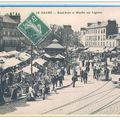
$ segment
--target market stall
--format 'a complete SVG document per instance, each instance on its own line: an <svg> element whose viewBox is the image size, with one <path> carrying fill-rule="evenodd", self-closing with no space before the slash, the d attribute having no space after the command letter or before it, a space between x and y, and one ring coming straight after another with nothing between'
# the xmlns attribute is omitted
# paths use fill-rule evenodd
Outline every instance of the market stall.
<svg viewBox="0 0 120 120"><path fill-rule="evenodd" d="M20 71L23 71L24 73L31 74L31 67L30 65L25 67ZM35 73L39 71L39 69L33 66L32 67L33 72L32 70L32 72Z"/></svg>

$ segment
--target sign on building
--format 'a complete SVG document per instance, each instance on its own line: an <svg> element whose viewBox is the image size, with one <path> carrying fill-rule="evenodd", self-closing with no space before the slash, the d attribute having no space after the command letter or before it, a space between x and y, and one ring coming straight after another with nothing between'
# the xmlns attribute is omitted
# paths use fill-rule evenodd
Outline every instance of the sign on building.
<svg viewBox="0 0 120 120"><path fill-rule="evenodd" d="M35 45L38 43L42 42L44 39L44 37L46 37L50 30L48 26L39 18L33 13L31 13L23 22L18 25L18 29L33 43Z"/></svg>

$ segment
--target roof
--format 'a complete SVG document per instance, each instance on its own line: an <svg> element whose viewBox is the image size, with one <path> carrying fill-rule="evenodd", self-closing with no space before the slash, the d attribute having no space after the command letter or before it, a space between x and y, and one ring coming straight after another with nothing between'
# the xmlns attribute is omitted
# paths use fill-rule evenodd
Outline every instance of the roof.
<svg viewBox="0 0 120 120"><path fill-rule="evenodd" d="M45 48L47 48L60 49L65 49L63 46L58 43L58 40L54 39L52 44L49 45Z"/></svg>
<svg viewBox="0 0 120 120"><path fill-rule="evenodd" d="M120 40L120 34L119 34L113 39Z"/></svg>
<svg viewBox="0 0 120 120"><path fill-rule="evenodd" d="M107 26L108 22L103 22L105 21L102 22L92 23L91 22L89 26L87 26L88 28L101 27Z"/></svg>
<svg viewBox="0 0 120 120"><path fill-rule="evenodd" d="M20 62L21 64L21 61L13 57L13 58L6 59L4 64L3 67L5 69L9 67L13 67L19 64Z"/></svg>
<svg viewBox="0 0 120 120"><path fill-rule="evenodd" d="M37 64L42 65L47 62L47 61L41 58L37 58L39 59L33 60L33 64L35 63L39 63Z"/></svg>
<svg viewBox="0 0 120 120"><path fill-rule="evenodd" d="M15 21L7 15L2 16L3 18L3 22L8 23L12 23L17 24L17 22Z"/></svg>

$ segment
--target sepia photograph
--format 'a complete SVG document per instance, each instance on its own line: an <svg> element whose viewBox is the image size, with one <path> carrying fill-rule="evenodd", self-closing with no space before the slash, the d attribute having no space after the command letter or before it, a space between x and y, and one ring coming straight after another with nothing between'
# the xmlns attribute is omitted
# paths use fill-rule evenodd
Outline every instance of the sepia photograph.
<svg viewBox="0 0 120 120"><path fill-rule="evenodd" d="M120 116L120 42L120 2L117 4L105 4L105 5L96 3L94 4L83 4L82 2L69 4L67 3L48 3L46 2L42 3L38 2L18 3L13 2L12 4L0 3L0 116L72 116Z"/></svg>

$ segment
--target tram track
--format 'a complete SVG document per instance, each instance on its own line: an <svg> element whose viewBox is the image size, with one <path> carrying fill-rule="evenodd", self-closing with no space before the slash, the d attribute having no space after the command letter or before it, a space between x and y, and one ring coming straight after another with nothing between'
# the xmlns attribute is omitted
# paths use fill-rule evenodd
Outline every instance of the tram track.
<svg viewBox="0 0 120 120"><path fill-rule="evenodd" d="M104 105L100 108L96 110L89 114L91 114L92 115L97 113L107 108L120 102L120 101L113 103L114 101L120 98L120 95L118 96L106 104ZM112 103L112 104L111 105L111 103Z"/></svg>
<svg viewBox="0 0 120 120"><path fill-rule="evenodd" d="M111 81L109 81L107 82L98 88L84 96L70 102L62 105L58 107L52 109L44 112L40 114L47 114L54 111L61 109L59 108L64 108L71 105L81 101L82 100L87 99L94 96L102 93L108 91L112 91L114 88L102 91L101 93L100 90L101 90ZM107 92L107 94L108 94L108 93ZM74 111L73 110L73 112L74 112ZM69 114L69 113L68 112L68 114ZM71 114L71 113L70 112L70 114Z"/></svg>
<svg viewBox="0 0 120 120"><path fill-rule="evenodd" d="M68 113L67 112L68 115L73 114L76 112L77 112L93 104L94 104L100 99L104 97L112 92L113 92L114 89L110 89L107 93L102 96L101 96L98 98L87 104L75 110Z"/></svg>

